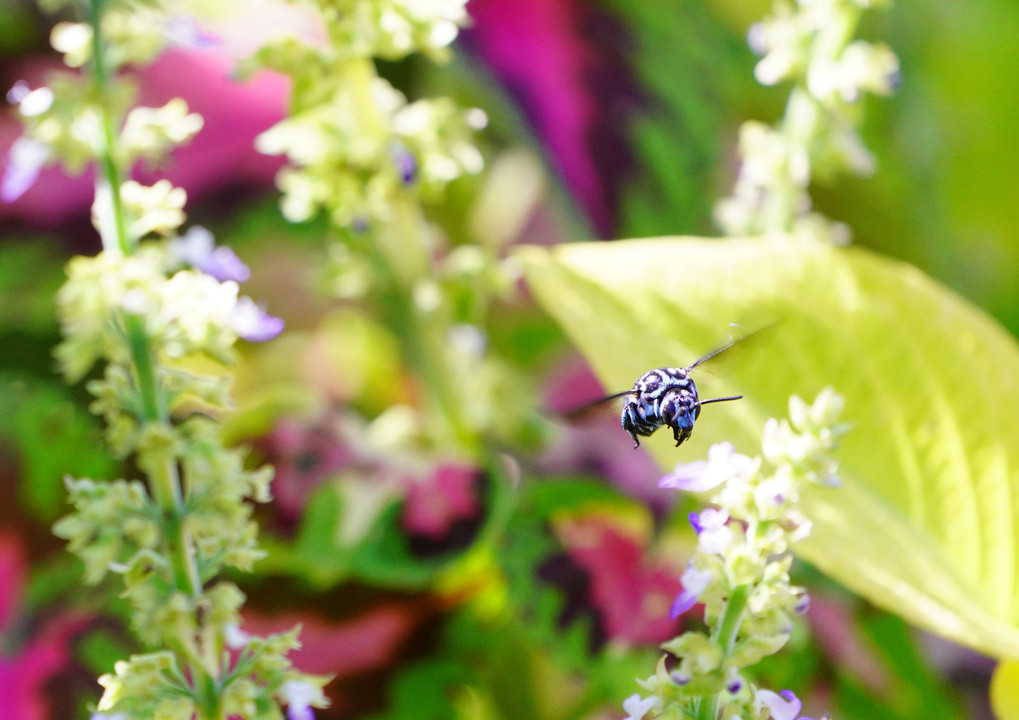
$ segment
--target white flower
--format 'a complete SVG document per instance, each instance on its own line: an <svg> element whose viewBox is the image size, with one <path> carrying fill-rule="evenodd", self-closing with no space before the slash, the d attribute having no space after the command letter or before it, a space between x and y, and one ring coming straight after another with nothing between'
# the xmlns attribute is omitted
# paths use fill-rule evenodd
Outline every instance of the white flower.
<svg viewBox="0 0 1019 720"><path fill-rule="evenodd" d="M53 28L50 35L50 43L53 48L64 55L64 63L70 67L81 67L91 58L92 42L92 28L86 23L59 22Z"/></svg>
<svg viewBox="0 0 1019 720"><path fill-rule="evenodd" d="M627 714L625 720L641 720L650 711L660 705L660 698L653 696L644 699L638 694L633 694L624 700L623 705L623 709Z"/></svg>
<svg viewBox="0 0 1019 720"><path fill-rule="evenodd" d="M7 100L13 104L17 104L20 114L24 117L34 117L46 112L52 106L54 95L51 89L44 86L31 91L25 81L17 81L7 94Z"/></svg>
<svg viewBox="0 0 1019 720"><path fill-rule="evenodd" d="M732 542L734 535L732 530L726 526L729 516L728 510L711 508L707 508L697 516L695 521L692 513L691 520L698 535L698 546L701 551L707 554L722 555Z"/></svg>
<svg viewBox="0 0 1019 720"><path fill-rule="evenodd" d="M250 635L240 629L238 625L231 623L224 628L224 641L227 647L233 650L241 650L246 647L250 639Z"/></svg>

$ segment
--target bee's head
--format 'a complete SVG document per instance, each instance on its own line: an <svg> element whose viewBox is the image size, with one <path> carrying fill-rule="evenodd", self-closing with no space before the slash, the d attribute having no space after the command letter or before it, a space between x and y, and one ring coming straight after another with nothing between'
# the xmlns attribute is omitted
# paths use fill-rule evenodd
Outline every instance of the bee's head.
<svg viewBox="0 0 1019 720"><path fill-rule="evenodd" d="M686 430L691 430L700 412L700 405L695 394L687 392L670 392L663 398L660 408L661 419L669 426L675 429Z"/></svg>

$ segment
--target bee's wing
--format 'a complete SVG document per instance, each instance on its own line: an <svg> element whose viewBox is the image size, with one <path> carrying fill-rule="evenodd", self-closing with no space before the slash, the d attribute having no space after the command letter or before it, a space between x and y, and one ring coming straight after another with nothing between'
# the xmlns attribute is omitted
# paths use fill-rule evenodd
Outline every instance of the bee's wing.
<svg viewBox="0 0 1019 720"><path fill-rule="evenodd" d="M716 349L704 356L685 368L685 371L689 373L693 369L719 355L737 344L747 342L754 338L775 325L775 322L772 322L737 338L732 339L726 344Z"/></svg>
<svg viewBox="0 0 1019 720"><path fill-rule="evenodd" d="M634 394L635 391L631 389L602 397L572 409L560 413L560 417L569 422L578 422L586 419L605 404L613 400L629 395Z"/></svg>

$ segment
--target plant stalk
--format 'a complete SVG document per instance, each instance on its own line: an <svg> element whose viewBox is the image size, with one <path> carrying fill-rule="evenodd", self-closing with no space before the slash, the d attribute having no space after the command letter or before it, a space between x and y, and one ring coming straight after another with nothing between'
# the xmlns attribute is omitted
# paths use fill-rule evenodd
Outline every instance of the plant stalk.
<svg viewBox="0 0 1019 720"><path fill-rule="evenodd" d="M127 220L120 190L125 175L114 154L116 135L111 99L112 74L106 63L101 28L103 0L89 0L89 20L92 30L92 48L91 75L97 94L102 130L100 137L100 159L97 175L97 196L106 187L109 191L112 228L100 228L104 250L128 256L136 249L127 231ZM193 599L198 598L203 591L194 543L186 527L186 511L181 481L175 456L169 451L162 454L148 471L153 496L161 512L165 550L171 562L173 586ZM169 413L157 376L157 358L146 333L144 317L126 313L124 319L136 384L141 402L140 424L171 425ZM191 661L189 671L195 692L196 710L200 720L223 720L221 693L215 679L216 668L206 668L199 662ZM193 643L192 638L180 638L180 646L187 648ZM108 237L111 229L115 237Z"/></svg>
<svg viewBox="0 0 1019 720"><path fill-rule="evenodd" d="M722 661L723 665L731 652L737 636L742 618L749 597L750 585L740 585L733 589L722 613L714 638L722 651ZM719 696L715 694L701 699L696 716L697 720L717 720L719 701Z"/></svg>

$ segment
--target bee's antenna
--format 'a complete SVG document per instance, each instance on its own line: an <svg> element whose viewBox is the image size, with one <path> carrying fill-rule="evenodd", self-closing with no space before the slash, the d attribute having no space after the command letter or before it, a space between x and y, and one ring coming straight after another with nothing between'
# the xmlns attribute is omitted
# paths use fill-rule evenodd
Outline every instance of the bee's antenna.
<svg viewBox="0 0 1019 720"><path fill-rule="evenodd" d="M696 404L701 405L719 402L738 400L744 398L741 394L740 396L732 396L716 398L705 400L701 400Z"/></svg>

